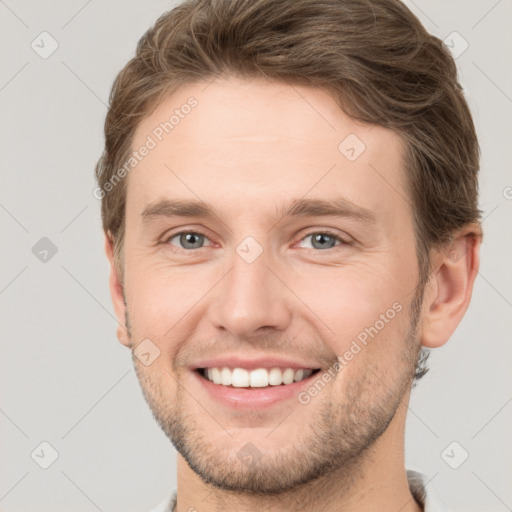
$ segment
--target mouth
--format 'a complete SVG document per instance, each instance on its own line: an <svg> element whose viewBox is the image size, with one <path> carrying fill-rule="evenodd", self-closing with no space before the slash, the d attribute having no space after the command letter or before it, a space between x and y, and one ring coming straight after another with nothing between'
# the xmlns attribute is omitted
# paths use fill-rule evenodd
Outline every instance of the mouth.
<svg viewBox="0 0 512 512"><path fill-rule="evenodd" d="M248 369L237 367L232 368L228 367L209 367L207 368L197 368L195 371L201 378L216 385L233 389L236 388L255 389L275 388L289 386L307 379L319 372L319 368L315 369L305 368L300 369L281 367Z"/></svg>
<svg viewBox="0 0 512 512"><path fill-rule="evenodd" d="M232 354L219 355L215 358L199 360L189 367L191 374L194 378L191 382L200 397L203 392L213 405L219 405L227 411L244 412L250 413L256 410L261 413L266 409L277 407L290 407L299 400L299 396L306 389L314 385L324 371L318 362L302 360L288 356L266 355L260 353L257 357L230 353ZM327 383L323 382L317 385L322 387Z"/></svg>

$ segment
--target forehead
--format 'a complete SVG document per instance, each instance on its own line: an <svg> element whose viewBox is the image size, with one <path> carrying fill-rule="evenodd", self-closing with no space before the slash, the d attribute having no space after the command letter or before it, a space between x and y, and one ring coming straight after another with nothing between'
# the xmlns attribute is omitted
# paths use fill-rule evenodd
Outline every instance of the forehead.
<svg viewBox="0 0 512 512"><path fill-rule="evenodd" d="M394 215L409 209L403 180L402 155L402 140L395 132L378 126L362 124L347 116L324 89L267 81L263 79L251 80L226 78L213 81L186 85L176 90L162 101L153 113L141 121L135 132L132 149L137 150L144 146L151 147L130 173L128 184L128 202L141 211L147 203L161 197L192 198L196 196L211 201L241 198L239 207L250 204L260 209L279 199L342 193L346 199L381 214Z"/></svg>

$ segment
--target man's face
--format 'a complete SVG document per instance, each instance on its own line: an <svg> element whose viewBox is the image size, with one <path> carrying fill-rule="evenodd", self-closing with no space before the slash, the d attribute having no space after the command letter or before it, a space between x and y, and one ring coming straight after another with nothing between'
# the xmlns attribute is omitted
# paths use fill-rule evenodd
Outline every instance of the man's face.
<svg viewBox="0 0 512 512"><path fill-rule="evenodd" d="M399 406L406 404L419 348L412 305L418 273L411 206L405 188L400 137L385 128L360 125L345 115L327 93L319 89L259 81L226 80L189 85L176 91L139 125L133 143L134 150L149 142L148 136L157 144L128 176L124 260L124 286L132 349L148 338L156 359L148 365L133 357L142 389L157 421L188 463L202 479L225 489L258 493L281 492L331 471L350 467L392 425L405 417ZM209 382L196 370L203 366L320 368L304 381L252 389L230 388ZM208 202L216 215L170 216L171 208L155 207L160 201ZM337 203L342 213L331 215L315 210L285 215L291 204L299 200ZM178 109L181 114L168 134L156 129ZM198 102L193 108L181 108L191 96Z"/></svg>

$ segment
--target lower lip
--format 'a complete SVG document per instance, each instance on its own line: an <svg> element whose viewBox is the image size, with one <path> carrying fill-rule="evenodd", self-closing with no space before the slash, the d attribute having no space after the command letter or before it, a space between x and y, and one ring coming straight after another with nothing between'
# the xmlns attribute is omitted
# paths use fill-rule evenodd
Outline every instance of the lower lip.
<svg viewBox="0 0 512 512"><path fill-rule="evenodd" d="M270 386L263 388L238 388L216 384L201 376L198 371L193 371L195 377L211 396L217 401L225 405L239 409L259 409L269 407L283 401L296 397L299 392L310 385L312 381L317 379L320 372L315 373L303 380L286 385Z"/></svg>

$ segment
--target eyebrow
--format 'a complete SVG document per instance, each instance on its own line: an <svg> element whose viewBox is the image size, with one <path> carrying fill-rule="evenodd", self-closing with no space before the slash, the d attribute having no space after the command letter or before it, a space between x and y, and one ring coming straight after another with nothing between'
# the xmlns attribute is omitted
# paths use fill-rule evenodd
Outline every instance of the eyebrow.
<svg viewBox="0 0 512 512"><path fill-rule="evenodd" d="M372 211L355 204L343 198L338 198L331 200L309 199L300 198L293 201L288 205L282 205L276 209L277 215L282 218L308 216L312 217L325 216L347 217L370 223L376 222L377 218L376 214ZM220 217L213 206L200 200L175 200L163 199L148 205L141 214L144 223L148 223L153 219L161 217L190 217L207 218Z"/></svg>

